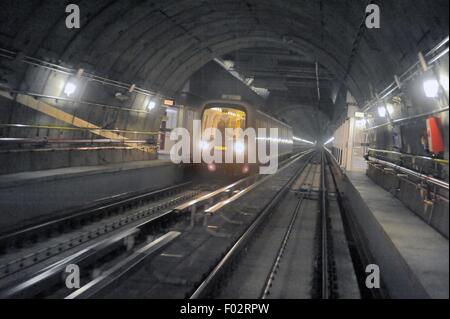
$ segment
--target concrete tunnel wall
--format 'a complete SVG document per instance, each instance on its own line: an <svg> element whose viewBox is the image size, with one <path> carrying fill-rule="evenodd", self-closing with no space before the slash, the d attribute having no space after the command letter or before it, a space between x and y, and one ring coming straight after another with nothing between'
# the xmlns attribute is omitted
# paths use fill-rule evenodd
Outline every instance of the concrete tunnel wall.
<svg viewBox="0 0 450 319"><path fill-rule="evenodd" d="M65 25L65 7L71 1L60 1L57 5L52 1L8 1L2 3L0 31L0 47L19 53L15 60L0 59L0 77L3 88L30 91L40 94L60 94L64 77L20 62L22 54L78 69L82 68L97 75L149 89L159 94L175 96L193 74L214 58L238 49L277 44L318 60L350 90L360 104L392 80L393 74L400 73L417 59L417 52L428 50L446 35L448 22L447 4L446 0L426 1L373 1L381 6L382 14L382 29L367 29L361 24L365 14L366 1L355 1L343 3L310 1L212 1L205 3L191 0L175 1L78 1L81 11L81 28L68 30ZM158 129L163 113L155 110L153 114L120 111L120 108L145 109L146 97L131 92L129 101L121 102L114 98L117 89L96 83L89 83L83 92L83 100L115 106L119 109L67 104L60 100L56 104L70 113L106 128L123 128L131 130L154 131ZM118 151L110 149L73 156L67 155L69 166L148 159L153 156L133 150ZM29 122L42 125L57 124L55 120L2 98L0 105L2 110L0 123ZM1 135L7 137L30 136L87 137L86 132L58 132L1 128ZM37 161L26 155L19 170L32 170L46 167L32 164ZM11 163L11 156L2 160ZM132 135L144 139L145 135ZM2 172L11 172L11 167Z"/></svg>
<svg viewBox="0 0 450 319"><path fill-rule="evenodd" d="M421 142L421 137L426 134L426 122L427 116L404 122L398 125L381 127L370 131L369 136L370 147L375 149L396 150L406 154L411 154L421 156L428 156ZM438 99L426 98L423 88L424 76L414 78L401 89L402 94L392 96L386 103L392 105L392 112L386 115L394 120L411 117L439 110L448 107L448 86L442 88L444 97ZM433 115L440 119L442 125L441 130L445 146L445 152L442 154L443 158L448 159L449 141L449 134L448 111ZM437 62L433 73L437 79L444 77L448 78L449 59L446 57ZM369 112L373 118L369 126L377 126L387 122L388 118L380 118L376 105ZM395 144L393 136L395 130L401 137L401 145Z"/></svg>
<svg viewBox="0 0 450 319"><path fill-rule="evenodd" d="M414 61L418 51L425 50L446 36L448 19L445 0L430 1L379 1L383 19L381 29L367 29L361 26L365 13L366 1L355 1L343 3L324 3L321 8L318 1L259 1L255 3L244 1L213 1L207 4L192 0L176 1L81 1L77 2L81 10L81 29L67 30L64 23L66 15L63 9L70 1L62 1L56 6L53 1L5 1L2 13L9 18L2 24L0 41L6 48L19 50L29 55L60 61L79 67L94 69L96 73L123 81L136 83L167 94L177 92L191 75L214 57L246 47L251 47L266 42L276 42L298 51L307 52L321 60L323 65L334 71L342 81L346 81L354 96L361 101L370 95L370 86L376 88ZM16 79L15 83L20 85L20 79ZM351 59L353 49L357 50Z"/></svg>

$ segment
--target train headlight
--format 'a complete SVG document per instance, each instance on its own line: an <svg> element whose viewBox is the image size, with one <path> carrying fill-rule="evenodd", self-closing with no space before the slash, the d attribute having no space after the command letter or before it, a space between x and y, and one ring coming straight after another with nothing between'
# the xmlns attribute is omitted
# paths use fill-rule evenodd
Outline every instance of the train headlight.
<svg viewBox="0 0 450 319"><path fill-rule="evenodd" d="M245 149L245 146L243 142L236 142L234 148L235 152L239 154L240 154L244 153Z"/></svg>

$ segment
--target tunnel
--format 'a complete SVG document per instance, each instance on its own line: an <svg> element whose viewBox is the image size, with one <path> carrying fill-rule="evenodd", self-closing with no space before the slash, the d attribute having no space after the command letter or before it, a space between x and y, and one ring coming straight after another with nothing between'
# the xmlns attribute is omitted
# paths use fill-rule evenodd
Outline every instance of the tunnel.
<svg viewBox="0 0 450 319"><path fill-rule="evenodd" d="M174 315L222 316L235 314L274 315L280 308L268 308L275 299L445 299L449 299L449 169L449 69L448 0L98 0L94 1L4 0L0 4L0 240L0 299L172 299ZM218 300L264 299L268 303L220 304ZM199 298L204 304L184 302Z"/></svg>

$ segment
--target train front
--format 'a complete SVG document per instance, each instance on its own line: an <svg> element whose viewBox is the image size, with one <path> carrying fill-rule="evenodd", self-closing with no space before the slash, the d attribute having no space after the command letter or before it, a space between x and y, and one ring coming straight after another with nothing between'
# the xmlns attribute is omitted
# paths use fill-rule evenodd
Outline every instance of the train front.
<svg viewBox="0 0 450 319"><path fill-rule="evenodd" d="M201 128L202 136L197 146L202 155L202 168L212 173L238 175L250 173L250 166L248 162L247 145L243 134L247 126L247 111L245 107L239 105L221 104L211 104L204 107L201 118Z"/></svg>

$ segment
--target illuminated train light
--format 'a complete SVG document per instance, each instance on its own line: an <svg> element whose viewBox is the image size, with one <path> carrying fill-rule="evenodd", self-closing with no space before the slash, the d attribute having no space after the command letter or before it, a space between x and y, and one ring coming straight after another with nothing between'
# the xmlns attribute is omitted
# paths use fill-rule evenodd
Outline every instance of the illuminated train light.
<svg viewBox="0 0 450 319"><path fill-rule="evenodd" d="M334 141L335 139L336 138L332 137L330 138L323 144L324 146Z"/></svg>
<svg viewBox="0 0 450 319"><path fill-rule="evenodd" d="M300 138L294 136L293 139L294 141L301 142L308 144L315 145L315 142L313 142Z"/></svg>
<svg viewBox="0 0 450 319"><path fill-rule="evenodd" d="M282 144L293 144L293 141L291 140L275 138L259 137L255 138L258 140L265 140L271 142L276 142Z"/></svg>

